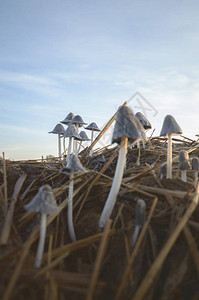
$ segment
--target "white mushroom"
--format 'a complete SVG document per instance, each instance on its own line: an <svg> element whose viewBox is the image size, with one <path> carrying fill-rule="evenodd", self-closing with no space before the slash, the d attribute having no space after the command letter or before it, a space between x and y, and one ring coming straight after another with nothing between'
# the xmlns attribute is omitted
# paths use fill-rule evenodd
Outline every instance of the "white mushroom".
<svg viewBox="0 0 199 300"><path fill-rule="evenodd" d="M81 126L88 124L86 123L85 123L80 115L76 115L72 118L71 123L75 125L77 129L77 131L79 131L79 127L83 127ZM74 146L73 144L74 150L75 153L77 150L77 142L78 141L74 140Z"/></svg>
<svg viewBox="0 0 199 300"><path fill-rule="evenodd" d="M70 155L72 151L71 152L72 144L72 139L75 138L77 139L75 140L80 140L81 142L81 138L75 125L73 124L69 124L68 128L66 130L63 135L63 139L64 138L68 137L69 139L68 147L67 158L67 162L69 159Z"/></svg>
<svg viewBox="0 0 199 300"><path fill-rule="evenodd" d="M140 112L137 112L135 115L138 119L144 128L145 130L145 134L146 132L146 131L152 128L151 124L147 118ZM145 150L145 139L143 139L143 147ZM141 143L137 142L138 149L140 145L139 144Z"/></svg>
<svg viewBox="0 0 199 300"><path fill-rule="evenodd" d="M80 151L81 147L83 141L90 141L90 140L87 135L85 131L81 131L79 134L79 135L81 138L80 142L79 143L79 147L76 152L76 154L77 156ZM74 138L75 140L77 139L75 138Z"/></svg>
<svg viewBox="0 0 199 300"><path fill-rule="evenodd" d="M94 133L94 131L98 131L99 133L100 130L95 122L90 123L87 127L85 127L86 130L90 130L91 132L91 145L93 143ZM91 148L89 155L90 156L92 156L93 152L93 151Z"/></svg>
<svg viewBox="0 0 199 300"><path fill-rule="evenodd" d="M160 136L167 136L168 140L167 151L167 173L166 178L168 179L172 179L172 136L182 134L182 130L181 129L172 115L167 115L164 120Z"/></svg>
<svg viewBox="0 0 199 300"><path fill-rule="evenodd" d="M124 170L124 168L126 161L127 146L128 142L131 143L135 143L139 139L144 139L145 135L143 127L135 116L130 108L126 106L123 106L118 109L112 140L113 144L115 142L119 144L120 146L119 154L116 168L114 176L112 185L104 208L99 221L99 227L103 228L105 225L113 210L117 197L120 188Z"/></svg>
<svg viewBox="0 0 199 300"><path fill-rule="evenodd" d="M59 135L58 136L58 155L61 160L61 142L60 138L62 134L63 136L63 134L65 130L66 129L62 126L64 125L58 124L57 124L53 130L47 133L51 133Z"/></svg>
<svg viewBox="0 0 199 300"><path fill-rule="evenodd" d="M194 172L194 180L196 187L198 183L198 179L199 165L199 161L198 157L194 157L192 160L192 169Z"/></svg>
<svg viewBox="0 0 199 300"><path fill-rule="evenodd" d="M50 215L56 213L59 209L56 202L54 195L50 186L46 184L41 187L40 187L38 192L34 197L28 204L24 205L24 207L27 211L34 212L38 212L41 214L40 235L37 251L35 262L35 267L38 268L42 265L41 264L44 248L46 231L46 227L47 215Z"/></svg>
<svg viewBox="0 0 199 300"><path fill-rule="evenodd" d="M181 172L181 180L185 182L187 182L187 176L186 171L191 169L191 165L189 161L189 155L186 150L181 150L179 153L179 169Z"/></svg>
<svg viewBox="0 0 199 300"><path fill-rule="evenodd" d="M145 202L141 199L140 198L137 202L136 208L135 223L135 227L134 232L132 238L132 246L134 247L135 244L141 228L144 226L145 222L145 212L146 206Z"/></svg>
<svg viewBox="0 0 199 300"><path fill-rule="evenodd" d="M76 155L72 154L71 154L67 164L64 168L61 169L60 173L70 175L69 189L68 196L68 227L70 236L72 241L76 241L76 237L74 229L73 220L73 198L74 178L74 174L85 172L85 170L81 163L79 159Z"/></svg>

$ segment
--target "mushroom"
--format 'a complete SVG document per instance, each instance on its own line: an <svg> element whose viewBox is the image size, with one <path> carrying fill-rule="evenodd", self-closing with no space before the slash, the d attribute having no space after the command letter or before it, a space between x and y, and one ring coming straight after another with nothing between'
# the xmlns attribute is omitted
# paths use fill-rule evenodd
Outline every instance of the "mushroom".
<svg viewBox="0 0 199 300"><path fill-rule="evenodd" d="M141 199L140 198L137 202L136 208L135 223L135 227L134 232L132 238L132 246L134 247L135 244L141 228L144 226L145 222L145 212L146 206L145 202Z"/></svg>
<svg viewBox="0 0 199 300"><path fill-rule="evenodd" d="M59 209L56 202L51 186L47 184L44 185L40 187L38 192L28 204L24 205L24 207L27 211L32 212L39 212L41 215L40 231L40 235L35 262L35 267L38 268L41 266L41 263L44 249L46 230L47 215L50 215L56 213Z"/></svg>
<svg viewBox="0 0 199 300"><path fill-rule="evenodd" d="M53 130L47 133L51 133L59 135L58 136L58 155L60 159L61 157L61 142L60 138L63 133L64 133L65 129L62 124L57 124Z"/></svg>
<svg viewBox="0 0 199 300"><path fill-rule="evenodd" d="M76 239L73 222L73 196L74 178L74 174L85 172L85 170L81 163L79 159L76 155L72 154L71 154L69 159L67 165L61 169L60 173L70 175L69 189L68 196L68 227L70 236L72 241L76 241Z"/></svg>
<svg viewBox="0 0 199 300"><path fill-rule="evenodd" d="M145 134L146 132L146 131L152 128L151 124L148 120L141 112L137 112L135 115L138 119L144 128L145 130ZM143 147L145 150L145 140L143 140ZM139 144L138 147L139 149Z"/></svg>
<svg viewBox="0 0 199 300"><path fill-rule="evenodd" d="M90 123L87 127L84 128L91 131L91 145L93 143L94 131L98 131L99 133L100 130L95 122ZM91 155L92 157L93 151L91 148L89 155L90 157Z"/></svg>
<svg viewBox="0 0 199 300"><path fill-rule="evenodd" d="M99 227L104 227L108 219L111 214L115 204L119 190L120 188L126 161L127 146L128 142L131 143L135 143L139 139L144 139L145 137L144 129L129 107L123 106L118 109L116 119L114 130L112 138L112 143L116 142L120 145L119 154L116 168L114 176L112 185L104 208L99 221Z"/></svg>
<svg viewBox="0 0 199 300"><path fill-rule="evenodd" d="M182 134L182 130L181 129L172 115L167 115L164 120L160 136L167 136L168 140L167 151L167 173L166 178L168 179L172 179L172 136Z"/></svg>
<svg viewBox="0 0 199 300"><path fill-rule="evenodd" d="M81 128L82 126L88 124L86 123L85 123L80 115L76 115L72 118L71 123L75 125L77 129L78 132L80 126ZM77 141L74 141L74 152L78 151L77 150Z"/></svg>
<svg viewBox="0 0 199 300"><path fill-rule="evenodd" d="M83 141L90 141L90 140L87 135L85 131L81 131L79 134L81 138L79 145L79 147L77 151L76 150L76 155L80 152L81 146ZM75 137L74 139L76 139Z"/></svg>
<svg viewBox="0 0 199 300"><path fill-rule="evenodd" d="M71 111L65 118L63 121L60 122L66 125L69 125L67 124L71 123L71 121L74 116L74 115Z"/></svg>
<svg viewBox="0 0 199 300"><path fill-rule="evenodd" d="M186 170L187 170L191 169L191 165L189 161L189 155L186 150L181 150L179 153L179 169L181 172L181 180L185 182L187 181Z"/></svg>
<svg viewBox="0 0 199 300"><path fill-rule="evenodd" d="M71 152L72 142L72 138L76 138L77 140L81 140L81 138L75 125L73 124L69 124L68 128L66 130L63 135L63 138L68 137L69 139L68 149L67 156L67 160L68 162L69 158Z"/></svg>
<svg viewBox="0 0 199 300"><path fill-rule="evenodd" d="M194 178L195 184L197 187L198 182L198 178L199 166L199 161L198 157L193 157L192 162L192 169L194 172Z"/></svg>

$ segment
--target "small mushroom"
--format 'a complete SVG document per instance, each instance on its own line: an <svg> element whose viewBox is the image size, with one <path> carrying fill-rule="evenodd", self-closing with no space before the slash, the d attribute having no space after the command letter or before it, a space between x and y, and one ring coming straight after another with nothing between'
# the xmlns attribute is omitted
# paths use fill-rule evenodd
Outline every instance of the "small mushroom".
<svg viewBox="0 0 199 300"><path fill-rule="evenodd" d="M172 115L167 115L164 120L160 136L167 136L168 140L167 151L167 173L166 178L168 179L172 179L172 136L182 134L182 130L181 129Z"/></svg>
<svg viewBox="0 0 199 300"><path fill-rule="evenodd" d="M76 241L76 239L73 222L73 198L74 178L74 174L85 172L85 170L81 163L79 159L76 155L72 154L71 154L67 164L64 168L61 169L60 173L70 175L69 189L68 196L68 223L69 233L72 241Z"/></svg>
<svg viewBox="0 0 199 300"><path fill-rule="evenodd" d="M63 136L63 134L65 130L65 129L62 124L57 124L53 130L47 133L51 133L59 135L58 136L58 155L60 159L61 157L61 142L60 138L62 134Z"/></svg>
<svg viewBox="0 0 199 300"><path fill-rule="evenodd" d="M85 131L81 131L79 134L81 138L80 142L79 143L79 147L76 153L76 155L80 152L81 146L83 141L90 141L90 140L87 135ZM76 139L75 137L74 139Z"/></svg>
<svg viewBox="0 0 199 300"><path fill-rule="evenodd" d="M91 145L93 143L94 131L98 131L99 133L100 130L95 122L90 123L87 127L84 128L91 131ZM93 151L91 148L89 155L90 157L91 155L92 157Z"/></svg>
<svg viewBox="0 0 199 300"><path fill-rule="evenodd" d="M198 157L193 157L192 162L192 169L194 172L194 178L195 184L197 187L198 182L198 178L199 166L199 161Z"/></svg>
<svg viewBox="0 0 199 300"><path fill-rule="evenodd" d="M73 124L69 124L68 128L66 130L63 135L63 139L64 138L68 137L69 138L68 149L67 156L67 160L69 160L70 152L71 154L72 143L72 139L75 138L76 138L76 139L81 141L81 138L75 125Z"/></svg>
<svg viewBox="0 0 199 300"><path fill-rule="evenodd" d="M72 119L71 121L73 125L74 124L76 127L78 132L80 126L81 128L82 126L88 124L86 123L85 123L80 115L75 115ZM74 141L74 146L73 144L74 150L75 153L77 150L77 141Z"/></svg>
<svg viewBox="0 0 199 300"><path fill-rule="evenodd" d="M61 123L66 125L70 124L72 119L74 116L74 115L71 111L65 118L62 122L61 120Z"/></svg>
<svg viewBox="0 0 199 300"><path fill-rule="evenodd" d="M141 228L144 226L145 222L145 212L146 206L145 202L141 199L140 198L137 202L136 208L135 223L135 227L134 232L132 238L132 246L134 247L135 244Z"/></svg>
<svg viewBox="0 0 199 300"><path fill-rule="evenodd" d="M181 150L179 153L179 169L181 172L181 180L185 182L187 182L187 178L186 171L191 169L191 165L189 161L189 155L186 150Z"/></svg>
<svg viewBox="0 0 199 300"><path fill-rule="evenodd" d="M120 188L126 161L127 146L128 142L131 143L135 143L139 139L144 139L145 135L143 127L135 116L130 108L126 106L123 106L118 109L116 119L114 130L112 138L112 143L117 142L120 146L119 154L117 164L114 176L112 185L104 208L99 221L99 227L103 228L105 225L113 210L117 197Z"/></svg>
<svg viewBox="0 0 199 300"><path fill-rule="evenodd" d="M44 248L46 231L46 227L47 215L50 215L56 213L59 209L56 202L52 189L48 184L47 184L40 187L38 192L28 204L24 205L24 207L27 211L32 212L38 212L41 214L40 235L35 262L35 267L38 268L42 265L41 264Z"/></svg>
<svg viewBox="0 0 199 300"><path fill-rule="evenodd" d="M152 128L151 124L148 120L141 112L137 112L135 115L138 119L144 128L145 130L145 134L146 132L146 131ZM143 147L145 150L145 140L143 140Z"/></svg>

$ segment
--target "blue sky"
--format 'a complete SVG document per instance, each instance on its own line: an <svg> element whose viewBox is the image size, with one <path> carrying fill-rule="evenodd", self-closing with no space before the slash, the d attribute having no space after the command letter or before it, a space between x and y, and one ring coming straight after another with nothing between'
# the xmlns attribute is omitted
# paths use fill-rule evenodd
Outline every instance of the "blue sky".
<svg viewBox="0 0 199 300"><path fill-rule="evenodd" d="M0 150L5 152L7 158L18 159L38 158L50 154L57 155L57 136L48 134L59 121L63 120L68 113L80 114L87 123L95 121L100 127L109 119L123 101L130 99L135 92L139 91L158 112L157 116L153 116L153 111L149 111L147 116L155 129L155 135L159 135L164 117L168 114L172 114L182 128L184 135L192 138L199 133L199 58L199 2L194 0L186 1L180 0L174 1L103 0L99 1L39 0L0 0ZM137 100L133 99L128 105L136 112Z"/></svg>

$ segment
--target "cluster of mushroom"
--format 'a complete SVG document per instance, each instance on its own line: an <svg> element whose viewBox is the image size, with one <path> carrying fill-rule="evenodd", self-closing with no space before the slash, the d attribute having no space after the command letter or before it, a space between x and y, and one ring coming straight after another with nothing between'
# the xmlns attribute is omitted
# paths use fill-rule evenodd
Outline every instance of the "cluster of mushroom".
<svg viewBox="0 0 199 300"><path fill-rule="evenodd" d="M76 156L80 152L82 144L82 142L87 141L91 141L91 145L92 144L94 137L94 132L100 131L100 130L95 122L90 123L87 127L84 127L86 130L90 130L91 132L91 138L88 137L85 131L83 131L83 130L79 132L79 128L81 128L82 126L88 124L86 123L85 123L80 115L74 115L71 111L65 118L65 119L55 126L55 128L51 131L49 133L57 134L58 136L58 155L60 159L62 155L61 150L61 138L63 138L63 146L64 150L63 153L65 153L66 152L65 139L68 138L68 143L67 160L67 162L69 158L71 153L74 153ZM66 125L68 126L66 130L62 124ZM92 149L90 152L90 156L92 156ZM79 146L78 144L79 141Z"/></svg>

